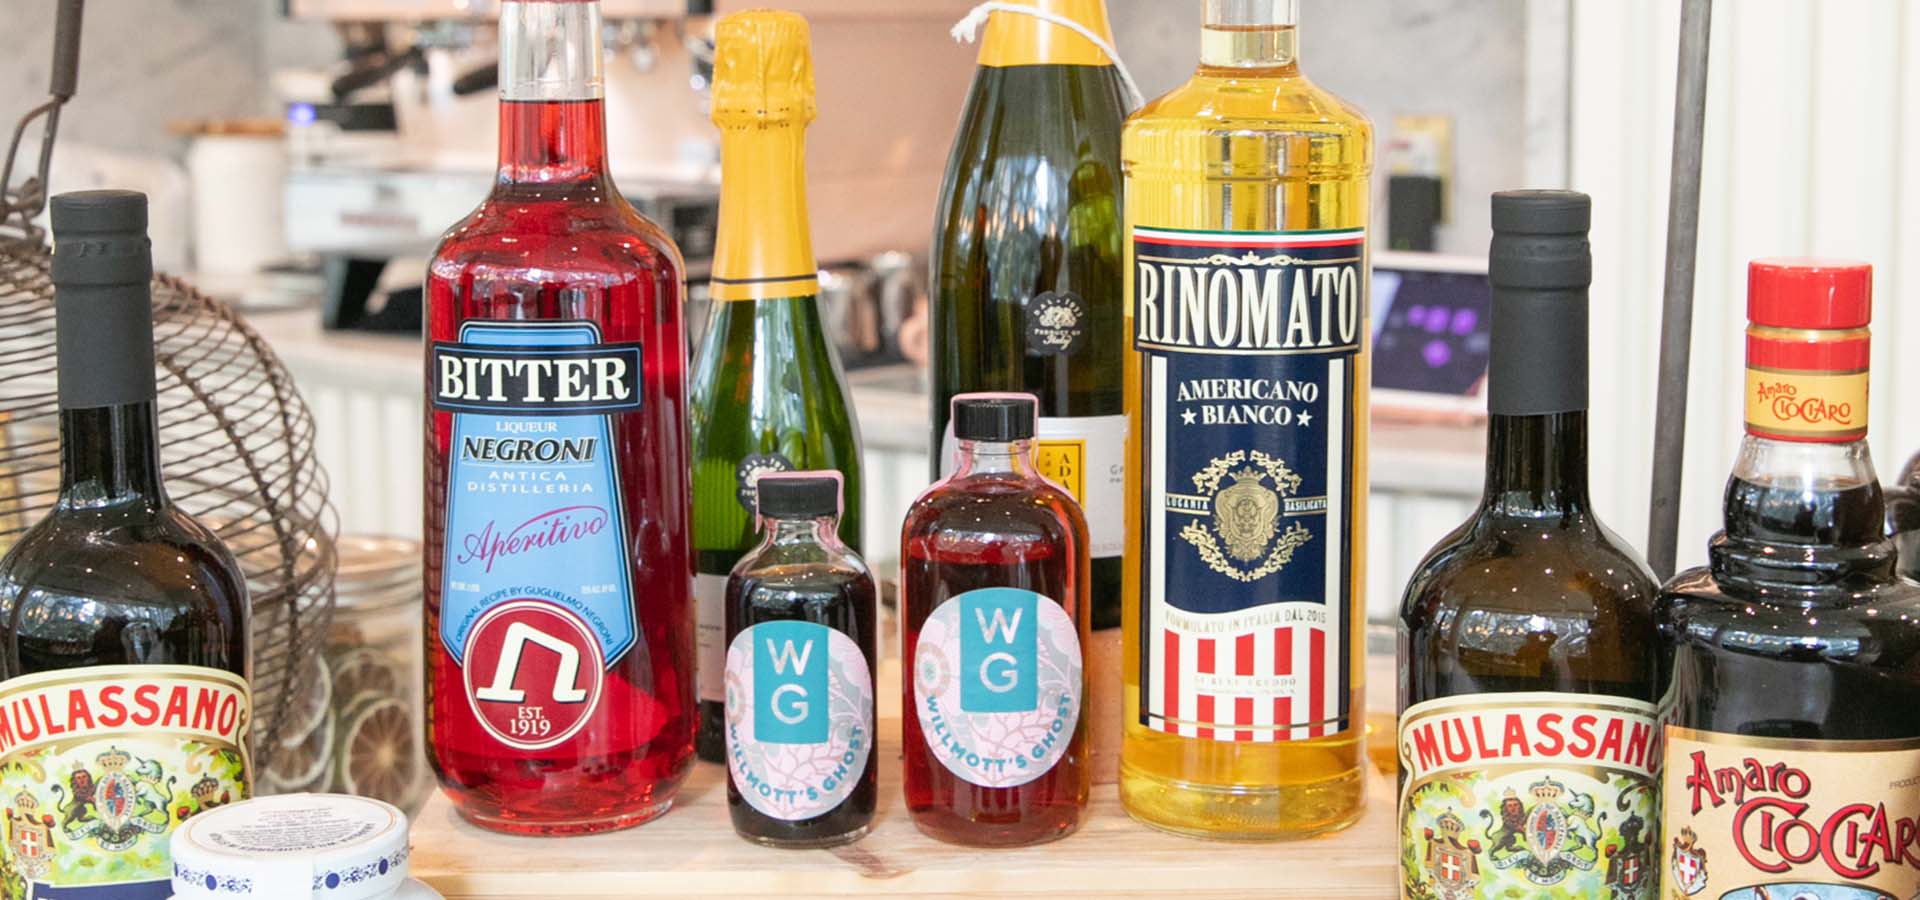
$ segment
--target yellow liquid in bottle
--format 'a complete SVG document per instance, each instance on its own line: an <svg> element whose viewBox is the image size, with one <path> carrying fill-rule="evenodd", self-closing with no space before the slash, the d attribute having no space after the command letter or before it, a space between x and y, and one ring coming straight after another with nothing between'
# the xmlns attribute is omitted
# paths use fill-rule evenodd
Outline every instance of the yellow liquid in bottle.
<svg viewBox="0 0 1920 900"><path fill-rule="evenodd" d="M1126 175L1127 297L1134 297L1133 227L1269 232L1365 228L1368 224L1372 137L1366 117L1302 77L1294 60L1293 27L1209 27L1203 37L1203 63L1192 80L1136 112L1125 129L1122 152ZM1365 720L1363 703L1367 424L1370 340L1364 337L1353 371L1355 406L1344 422L1353 449L1351 503L1343 523L1351 550L1351 598L1345 621L1352 652L1349 727L1325 737L1269 743L1202 739L1152 730L1141 722L1142 552L1129 553L1122 581L1125 721L1120 788L1124 805L1134 817L1163 830L1216 839L1265 840L1306 837L1350 826L1362 812L1366 779ZM1141 353L1128 353L1124 387L1130 406L1126 512L1129 540L1144 545L1142 436L1146 428ZM1128 304L1127 332L1135 335L1133 303ZM1268 65L1224 65L1245 60L1266 60Z"/></svg>

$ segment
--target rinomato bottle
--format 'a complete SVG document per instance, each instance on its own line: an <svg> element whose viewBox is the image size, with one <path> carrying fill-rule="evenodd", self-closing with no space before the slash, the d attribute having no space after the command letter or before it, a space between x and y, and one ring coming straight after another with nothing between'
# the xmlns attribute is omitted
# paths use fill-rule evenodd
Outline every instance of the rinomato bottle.
<svg viewBox="0 0 1920 900"><path fill-rule="evenodd" d="M1037 403L1030 394L961 394L954 399L952 420L960 456L953 474L930 487L910 508L902 532L903 711L904 789L908 808L918 829L943 841L982 846L1017 846L1066 836L1080 825L1088 798L1091 772L1086 749L1084 646L1089 636L1089 558L1085 518L1070 494L1038 475L1034 459Z"/></svg>
<svg viewBox="0 0 1920 900"><path fill-rule="evenodd" d="M500 6L500 170L489 198L444 237L428 273L425 579L430 760L459 813L486 828L524 833L578 833L630 826L665 812L691 764L695 717L682 259L667 237L623 200L606 169L598 3L575 0L528 0Z"/></svg>

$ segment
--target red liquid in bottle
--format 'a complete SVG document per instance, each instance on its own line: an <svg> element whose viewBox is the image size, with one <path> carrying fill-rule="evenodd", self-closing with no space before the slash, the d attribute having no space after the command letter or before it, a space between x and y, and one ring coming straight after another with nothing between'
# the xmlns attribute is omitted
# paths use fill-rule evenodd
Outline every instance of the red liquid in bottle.
<svg viewBox="0 0 1920 900"><path fill-rule="evenodd" d="M905 796L916 825L927 834L949 842L983 846L1014 846L1042 842L1070 834L1082 821L1090 787L1085 719L1078 714L1086 683L1079 652L1087 637L1089 561L1084 517L1070 496L1033 472L1030 440L996 443L961 439L961 467L917 499L903 527L903 706ZM970 700L1004 698L1021 689L1030 672L1038 678L1037 704L1039 721L1024 712L1025 730L1005 728L976 712L966 725ZM996 642L1005 638L1039 642L1037 647L1017 649ZM955 628L976 630L972 639L941 640ZM968 420L959 408L968 394L956 399L956 429ZM1031 669L1023 657L1038 650ZM1017 603L1032 594L1032 606Z"/></svg>
<svg viewBox="0 0 1920 900"><path fill-rule="evenodd" d="M605 169L603 103L598 97L598 15L593 3L504 3L503 48L509 28L569 28L585 36L552 53L595 54L576 99L513 100L509 53L503 49L499 181L480 208L450 232L433 259L427 283L428 375L425 560L429 757L444 789L464 817L496 830L543 834L591 832L633 825L665 812L690 767L695 720L681 258L666 235L621 199Z"/></svg>

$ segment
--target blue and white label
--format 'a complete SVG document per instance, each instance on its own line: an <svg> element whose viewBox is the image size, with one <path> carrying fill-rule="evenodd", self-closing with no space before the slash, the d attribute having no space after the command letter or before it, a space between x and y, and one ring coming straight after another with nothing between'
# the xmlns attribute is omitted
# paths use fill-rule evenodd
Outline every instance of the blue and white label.
<svg viewBox="0 0 1920 900"><path fill-rule="evenodd" d="M602 345L597 325L585 322L560 323L476 321L463 324L459 343L433 345L428 376L434 408L453 412L448 468L445 550L439 639L465 674L470 703L484 726L504 743L526 750L554 746L582 728L598 701L605 670L634 645L636 622L612 416L640 408L638 345Z"/></svg>
<svg viewBox="0 0 1920 900"><path fill-rule="evenodd" d="M960 778L983 787L1001 788L1022 785L1047 773L1065 755L1076 732L1085 685L1082 653L1077 626L1058 602L1029 590L987 587L959 594L932 610L919 632L913 661L914 707L926 740L940 763Z"/></svg>
<svg viewBox="0 0 1920 900"><path fill-rule="evenodd" d="M1350 726L1353 552L1349 521L1360 502L1356 432L1366 426L1358 399L1367 375L1359 356L1367 338L1365 234L1360 230L1267 233L1183 231L1135 227L1131 271L1136 349L1142 352L1143 498L1140 722L1150 728L1202 740L1271 742L1325 737Z"/></svg>
<svg viewBox="0 0 1920 900"><path fill-rule="evenodd" d="M869 659L847 634L822 625L799 620L759 623L741 631L729 645L726 662L726 743L729 772L733 785L752 808L774 819L794 821L818 817L842 804L862 778L873 750L875 700Z"/></svg>

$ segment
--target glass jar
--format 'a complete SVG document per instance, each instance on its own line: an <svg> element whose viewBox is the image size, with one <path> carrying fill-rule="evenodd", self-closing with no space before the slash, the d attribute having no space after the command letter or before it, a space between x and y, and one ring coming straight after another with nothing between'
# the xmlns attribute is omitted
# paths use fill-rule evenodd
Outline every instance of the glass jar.
<svg viewBox="0 0 1920 900"><path fill-rule="evenodd" d="M422 690L422 574L418 541L372 536L342 536L337 543L336 607L320 654L311 660L297 682L302 686L275 748L261 748L260 794L332 791L380 799L411 813L417 811L431 785L421 738L424 733Z"/></svg>

